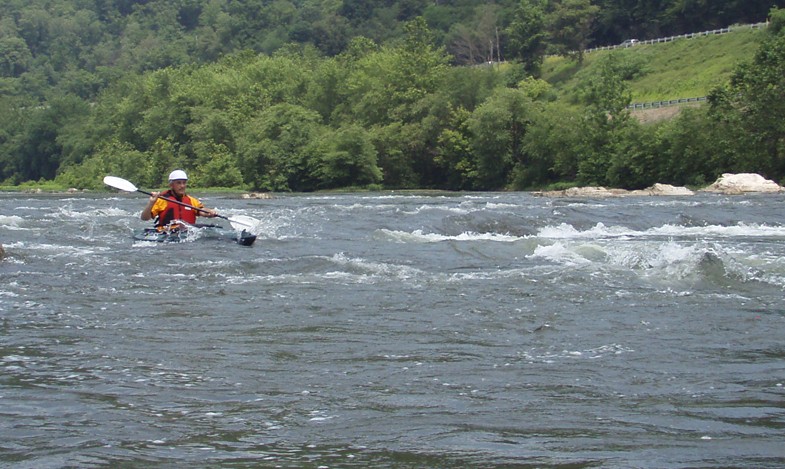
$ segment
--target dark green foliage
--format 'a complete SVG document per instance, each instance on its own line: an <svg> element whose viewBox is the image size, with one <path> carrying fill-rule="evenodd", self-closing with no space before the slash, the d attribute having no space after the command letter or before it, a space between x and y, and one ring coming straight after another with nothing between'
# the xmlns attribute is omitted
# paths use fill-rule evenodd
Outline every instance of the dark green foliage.
<svg viewBox="0 0 785 469"><path fill-rule="evenodd" d="M593 44L598 45L618 44L629 38L649 39L715 29L736 24L747 24L763 21L772 7L785 7L785 0L744 0L706 1L668 0L653 1L641 0L594 0L592 3L600 8L594 27Z"/></svg>
<svg viewBox="0 0 785 469"><path fill-rule="evenodd" d="M718 92L713 95L713 104L718 120L725 119L737 123L740 134L735 146L740 156L740 165L746 168L753 168L770 177L781 178L785 175L785 9L772 12L772 23L760 48L751 62L739 65L725 93Z"/></svg>
<svg viewBox="0 0 785 469"><path fill-rule="evenodd" d="M443 187L452 190L474 190L478 177L478 168L471 147L471 139L469 134L468 121L470 114L466 109L461 107L452 110L447 126L442 131L439 137L437 155L433 160L443 175Z"/></svg>
<svg viewBox="0 0 785 469"><path fill-rule="evenodd" d="M258 117L248 121L238 137L238 148L239 168L244 177L244 182L254 189L276 191L301 190L312 190L318 182L313 180L311 176L310 159L315 157L309 153L309 145L324 132L319 114L300 106L288 104L277 104L261 112Z"/></svg>
<svg viewBox="0 0 785 469"><path fill-rule="evenodd" d="M513 183L516 189L524 189L543 186L558 181L575 181L578 173L578 160L582 153L580 126L583 117L575 110L556 103L552 103L542 107L535 107L532 117L532 123L529 127L524 139L524 151L528 158L528 164L520 167L515 170Z"/></svg>
<svg viewBox="0 0 785 469"><path fill-rule="evenodd" d="M301 187L301 190L328 189L355 186L365 186L381 182L382 174L376 163L377 159L376 151L366 131L358 126L354 126L323 134L308 149L308 175L315 183L315 187Z"/></svg>
<svg viewBox="0 0 785 469"><path fill-rule="evenodd" d="M0 173L4 179L9 178L17 182L44 179L53 179L62 164L80 162L81 151L90 151L91 143L79 140L84 137L87 130L84 124L89 112L88 105L79 98L65 95L54 98L45 105L26 103L21 109L13 105L6 107L4 132L0 134L0 146L2 166Z"/></svg>
<svg viewBox="0 0 785 469"><path fill-rule="evenodd" d="M243 187L243 176L237 165L237 160L224 144L216 144L209 142L201 143L195 148L196 157L198 164L192 178L197 185L204 187Z"/></svg>
<svg viewBox="0 0 785 469"><path fill-rule="evenodd" d="M617 184L621 181L617 174L627 171L624 159L630 156L626 154L626 139L630 135L630 127L637 124L631 120L627 107L630 102L630 94L623 79L616 54L605 57L599 69L599 74L590 78L582 93L585 106L585 113L581 128L583 143L582 153L578 161L578 179L581 183L595 185L612 185Z"/></svg>
<svg viewBox="0 0 785 469"><path fill-rule="evenodd" d="M632 0L528 0L427 2L422 0L349 1L175 0L72 2L53 0L16 1L0 4L0 180L14 183L51 178L73 187L101 187L101 176L114 173L146 187L160 187L173 165L188 169L197 185L299 191L382 184L390 188L439 188L468 190L523 189L564 182L639 188L654 183L701 184L726 171L755 171L777 179L785 178L785 13L774 9L771 26L754 60L738 66L732 80L712 93L710 110L686 110L675 121L643 126L629 116L627 80L646 73L646 64L635 54L612 54L594 75L582 77L582 85L568 103L536 78L546 52L565 54L580 60L586 47L762 20L781 1L647 2Z"/></svg>
<svg viewBox="0 0 785 469"><path fill-rule="evenodd" d="M591 42L592 26L600 8L592 4L591 0L561 0L552 2L546 19L551 47L555 53L572 56L580 63L583 59L584 52Z"/></svg>
<svg viewBox="0 0 785 469"><path fill-rule="evenodd" d="M400 123L393 123L388 125L371 128L371 140L376 148L378 164L382 171L384 184L391 189L406 189L419 188L419 175L415 170L413 160L408 150L408 143L401 138L404 126Z"/></svg>
<svg viewBox="0 0 785 469"><path fill-rule="evenodd" d="M473 112L466 122L471 140L471 150L474 157L474 168L476 168L476 179L472 185L481 190L486 190L504 187L508 184L511 171L516 167L525 167L528 163L523 144L525 136L531 123L532 101L523 91L512 89L499 89L495 94Z"/></svg>
<svg viewBox="0 0 785 469"><path fill-rule="evenodd" d="M507 30L509 38L508 56L515 59L522 64L524 69L529 75L538 76L547 47L546 14L547 4L546 0L534 0L530 1L521 1L515 10L513 20Z"/></svg>
<svg viewBox="0 0 785 469"><path fill-rule="evenodd" d="M719 174L731 171L729 147L722 145L727 142L723 136L728 127L714 125L704 109L687 109L676 119L663 123L656 130L656 141L654 151L659 155L664 155L657 171L658 181L675 185L685 185L700 186L714 181Z"/></svg>
<svg viewBox="0 0 785 469"><path fill-rule="evenodd" d="M103 177L107 175L120 175L144 187L160 187L161 176L157 174L153 181L150 177L150 172L152 165L148 157L143 153L134 149L127 143L114 140L103 143L94 154L86 159L80 165L72 165L63 167L61 173L57 176L56 181L67 187L96 189L101 187Z"/></svg>

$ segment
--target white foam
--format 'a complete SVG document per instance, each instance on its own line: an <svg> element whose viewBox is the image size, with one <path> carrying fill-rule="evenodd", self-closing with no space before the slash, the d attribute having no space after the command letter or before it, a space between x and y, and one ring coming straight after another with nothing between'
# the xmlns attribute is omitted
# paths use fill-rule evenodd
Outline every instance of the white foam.
<svg viewBox="0 0 785 469"><path fill-rule="evenodd" d="M714 237L785 237L785 226L770 226L763 224L750 224L740 223L732 226L710 225L698 227L690 227L668 224L643 230L636 230L620 226L607 226L602 223L598 223L594 226L585 230L581 231L566 223L560 225L543 227L539 231L536 236L541 238L554 239L592 239L615 238L637 238L669 236L674 237L693 237L697 238Z"/></svg>
<svg viewBox="0 0 785 469"><path fill-rule="evenodd" d="M720 237L785 237L785 227L781 226L770 226L763 224L752 224L738 223L740 224L729 226L711 225L700 227L686 227L678 225L663 225L662 227L650 229L645 233L660 236L666 235L679 236L688 236L703 237L707 236Z"/></svg>
<svg viewBox="0 0 785 469"><path fill-rule="evenodd" d="M0 227L5 229L12 230L23 230L26 229L20 226L24 220L21 216L12 215L10 216L0 216Z"/></svg>
<svg viewBox="0 0 785 469"><path fill-rule="evenodd" d="M584 265L592 262L564 244L559 242L550 245L541 245L536 247L530 258L540 258L545 259L562 264L571 265Z"/></svg>
<svg viewBox="0 0 785 469"><path fill-rule="evenodd" d="M577 350L564 350L557 352L553 352L539 353L535 350L520 352L518 356L530 362L539 362L552 363L565 360L595 360L635 352L635 350L620 344L608 344L589 349Z"/></svg>
<svg viewBox="0 0 785 469"><path fill-rule="evenodd" d="M44 243L25 243L19 242L4 246L7 248L39 252L45 255L51 255L52 257L71 256L81 256L95 253L99 251L106 252L111 250L111 247L91 246L90 248L82 247L78 247L70 245L60 245Z"/></svg>
<svg viewBox="0 0 785 469"><path fill-rule="evenodd" d="M381 229L377 231L394 241L404 243L410 242L415 243L430 243L446 241L485 241L508 242L513 242L521 240L525 238L505 234L491 233L486 233L464 232L459 235L443 235L435 233L425 233L421 230L416 230L412 232L408 232L395 230Z"/></svg>
<svg viewBox="0 0 785 469"><path fill-rule="evenodd" d="M110 207L108 208L100 208L96 209L91 213L95 216L123 217L136 216L139 211L130 212L119 208Z"/></svg>
<svg viewBox="0 0 785 469"><path fill-rule="evenodd" d="M371 262L361 258L352 258L348 257L343 253L333 255L330 260L341 266L347 266L368 274L385 277L392 277L402 279L406 279L420 276L424 273L421 270L407 266L395 264Z"/></svg>
<svg viewBox="0 0 785 469"><path fill-rule="evenodd" d="M278 238L283 239L283 237L279 237L278 232L282 229L291 225L295 215L288 213L284 216L277 218L272 218L273 216L281 213L280 211L264 213L263 218L251 217L246 210L225 210L219 209L218 213L231 219L226 222L231 224L234 229L244 229L248 232L258 236L274 239ZM230 222L235 219L235 223Z"/></svg>
<svg viewBox="0 0 785 469"><path fill-rule="evenodd" d="M519 206L515 204L503 203L490 203L490 202L486 204L485 208L488 209L492 210L497 209L518 208Z"/></svg>

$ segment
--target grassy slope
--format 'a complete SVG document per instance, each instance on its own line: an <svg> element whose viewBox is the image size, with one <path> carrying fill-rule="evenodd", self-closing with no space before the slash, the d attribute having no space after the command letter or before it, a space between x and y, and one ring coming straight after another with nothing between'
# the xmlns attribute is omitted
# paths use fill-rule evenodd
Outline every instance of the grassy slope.
<svg viewBox="0 0 785 469"><path fill-rule="evenodd" d="M673 42L649 45L638 45L632 48L612 51L598 51L587 54L582 65L561 57L548 57L543 66L543 79L551 83L558 94L568 99L575 95L575 90L584 78L592 73L598 59L610 53L620 54L637 63L644 72L629 82L633 103L706 96L712 88L727 81L737 63L751 60L758 46L757 42L762 30L740 29L727 34L678 40ZM0 192L40 189L44 191L56 191L65 189L50 182L32 182L16 187L0 186Z"/></svg>
<svg viewBox="0 0 785 469"><path fill-rule="evenodd" d="M758 46L758 39L764 31L743 28L725 34L676 40L672 42L647 45L638 45L632 48L593 52L586 55L582 65L561 57L548 57L543 66L543 79L551 83L559 94L566 97L571 97L583 78L592 73L599 58L609 54L619 54L621 59L633 61L640 67L643 73L628 82L634 103L706 96L714 87L728 81L737 63L751 60Z"/></svg>

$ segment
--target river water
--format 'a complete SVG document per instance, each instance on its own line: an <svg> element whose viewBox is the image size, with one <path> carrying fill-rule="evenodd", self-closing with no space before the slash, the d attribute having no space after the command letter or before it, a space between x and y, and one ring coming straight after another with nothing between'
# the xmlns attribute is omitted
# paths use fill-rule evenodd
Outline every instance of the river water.
<svg viewBox="0 0 785 469"><path fill-rule="evenodd" d="M201 199L227 216L253 217L257 243L247 248L225 240L202 239L176 244L134 242L131 233L147 225L137 217L147 198L139 194L57 195L0 194L0 242L7 250L0 271L0 465L24 468L122 467L552 467L569 468L782 467L785 463L785 220L785 195L660 197L593 199L543 198L527 193L383 193L281 195L268 201L209 194Z"/></svg>

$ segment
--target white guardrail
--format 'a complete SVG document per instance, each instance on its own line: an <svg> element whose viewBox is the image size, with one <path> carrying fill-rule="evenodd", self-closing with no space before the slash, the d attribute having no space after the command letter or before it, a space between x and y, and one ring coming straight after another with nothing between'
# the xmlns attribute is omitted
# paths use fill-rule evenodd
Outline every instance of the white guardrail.
<svg viewBox="0 0 785 469"><path fill-rule="evenodd" d="M602 50L611 50L621 48L629 48L644 44L653 44L667 42L671 42L678 39L687 39L697 37L728 33L734 30L749 29L760 29L768 26L768 21L759 23L744 25L739 25L707 31L701 32L648 40L626 40L622 44L610 46L605 46L586 50L585 53ZM677 105L706 101L708 97L685 98L640 103L631 103L627 108L633 110L638 110L653 109Z"/></svg>
<svg viewBox="0 0 785 469"><path fill-rule="evenodd" d="M691 103L706 101L708 97L696 97L694 98L683 98L659 101L640 103L633 103L627 106L628 109L635 110L655 109L658 108Z"/></svg>
<svg viewBox="0 0 785 469"><path fill-rule="evenodd" d="M585 50L584 53L589 53L594 51L607 50L611 50L621 48L628 48L646 44L654 44L666 42L671 42L680 39L685 39L697 37L729 33L735 30L748 29L761 29L768 26L768 22L762 22L748 25L736 25L730 27L695 33L691 33L675 36L646 40L628 40L619 45L604 46Z"/></svg>

